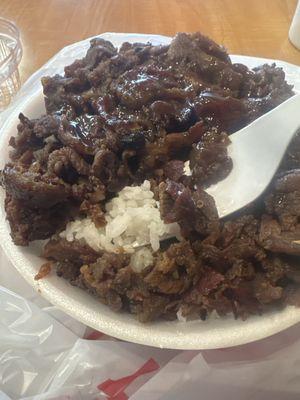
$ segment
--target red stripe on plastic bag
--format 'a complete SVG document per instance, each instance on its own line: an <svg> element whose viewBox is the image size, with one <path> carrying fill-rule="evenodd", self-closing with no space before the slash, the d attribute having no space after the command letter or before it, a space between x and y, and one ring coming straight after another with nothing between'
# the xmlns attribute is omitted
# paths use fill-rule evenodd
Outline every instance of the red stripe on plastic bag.
<svg viewBox="0 0 300 400"><path fill-rule="evenodd" d="M109 379L98 385L97 388L106 394L110 396L109 399L120 400L126 400L127 396L124 394L124 390L137 378L142 375L158 370L160 368L158 364L154 359L150 358L147 362L134 373L132 374L116 380Z"/></svg>
<svg viewBox="0 0 300 400"><path fill-rule="evenodd" d="M104 335L105 334L101 332L96 330L93 330L93 331L89 333L89 334L84 337L85 339L90 340L97 340L103 337Z"/></svg>

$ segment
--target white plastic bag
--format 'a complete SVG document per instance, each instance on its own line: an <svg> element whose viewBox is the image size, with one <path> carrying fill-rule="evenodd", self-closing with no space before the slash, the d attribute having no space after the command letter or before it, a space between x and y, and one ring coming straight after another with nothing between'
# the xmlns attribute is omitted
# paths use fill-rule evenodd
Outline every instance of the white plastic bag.
<svg viewBox="0 0 300 400"><path fill-rule="evenodd" d="M118 395L120 400L125 398L124 390L130 386L126 393L132 393L179 352L169 350L163 351L157 349L111 340L95 340L82 339L66 326L70 323L70 317L60 314L59 321L50 314L47 307L42 309L18 295L0 286L0 389L12 399L41 399L60 398L62 394L78 398L114 398ZM75 326L76 331L80 328Z"/></svg>

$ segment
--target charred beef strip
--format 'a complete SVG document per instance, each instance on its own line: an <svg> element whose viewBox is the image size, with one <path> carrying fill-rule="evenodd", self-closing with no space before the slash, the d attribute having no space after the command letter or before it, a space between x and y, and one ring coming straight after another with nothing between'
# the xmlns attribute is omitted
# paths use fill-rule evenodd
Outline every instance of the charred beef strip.
<svg viewBox="0 0 300 400"><path fill-rule="evenodd" d="M213 198L200 188L192 190L179 183L168 180L160 184L159 188L160 210L161 216L165 223L179 222L177 223L181 226L182 235L187 238L194 232L196 232L202 235L207 235L212 231L218 229L219 224L217 212Z"/></svg>
<svg viewBox="0 0 300 400"><path fill-rule="evenodd" d="M7 215L7 219L10 221L11 235L13 240L16 245L27 246L32 241L42 239L47 239L58 231L63 229L69 216L69 207L65 203L55 205L49 208L38 208L26 206L24 205L23 201L13 198L8 193L5 200L5 210Z"/></svg>

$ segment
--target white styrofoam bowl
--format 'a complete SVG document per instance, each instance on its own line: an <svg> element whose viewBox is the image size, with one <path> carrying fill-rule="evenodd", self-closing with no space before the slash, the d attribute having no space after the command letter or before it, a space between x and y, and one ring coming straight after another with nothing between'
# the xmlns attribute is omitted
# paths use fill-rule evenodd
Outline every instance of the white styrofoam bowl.
<svg viewBox="0 0 300 400"><path fill-rule="evenodd" d="M145 324L139 323L132 315L125 313L115 313L86 292L70 285L66 280L59 278L53 273L49 276L36 282L34 277L43 261L39 256L40 252L40 243L34 243L28 247L18 247L13 244L3 205L5 194L1 189L0 194L0 242L6 254L20 274L45 298L68 314L89 326L115 337L132 342L163 348L180 349L204 349L223 348L248 343L274 334L300 322L300 308L288 307L282 310L275 310L260 316L254 316L245 321L235 320L231 317L212 319L204 322L200 321L193 321L185 323L177 321L168 322L162 321ZM11 135L15 135L18 122L17 116L20 111L30 117L37 117L43 112L44 108L40 77L44 75L51 75L62 72L63 66L69 64L76 58L82 57L88 48L88 39L63 49L29 79L25 84L13 105L4 113L0 117L1 136L0 143L1 169L8 158L8 141ZM170 38L153 35L123 34L106 33L101 36L118 45L125 41L138 42L150 41L156 44L169 42ZM299 67L276 60L276 63L284 68L289 82L295 85L295 90L300 91L300 71ZM240 62L252 67L259 65L265 62L273 62L273 60L241 56L232 56L233 62Z"/></svg>

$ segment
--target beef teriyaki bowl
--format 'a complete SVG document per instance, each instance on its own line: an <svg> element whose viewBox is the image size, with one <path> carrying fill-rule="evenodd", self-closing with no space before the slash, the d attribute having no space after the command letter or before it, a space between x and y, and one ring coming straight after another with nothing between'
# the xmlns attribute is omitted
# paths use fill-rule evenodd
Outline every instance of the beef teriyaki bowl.
<svg viewBox="0 0 300 400"><path fill-rule="evenodd" d="M178 34L173 40L163 36L107 33L66 47L26 82L13 106L3 114L1 133L1 221L0 236L3 249L20 274L48 300L76 319L111 336L136 343L172 349L208 349L240 345L272 335L300 321L299 251L300 179L300 137L296 135L273 182L261 198L241 212L220 221L213 200L205 191L210 184L222 179L231 171L232 163L226 149L232 133L278 105L299 90L299 68L283 62L242 56L229 56L223 48L201 34Z"/></svg>

